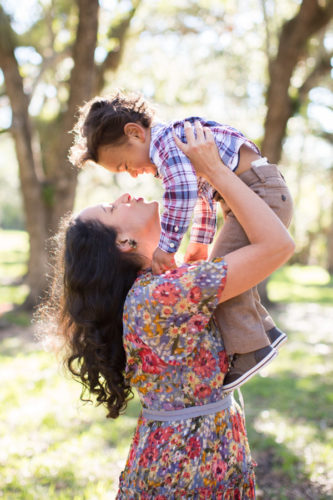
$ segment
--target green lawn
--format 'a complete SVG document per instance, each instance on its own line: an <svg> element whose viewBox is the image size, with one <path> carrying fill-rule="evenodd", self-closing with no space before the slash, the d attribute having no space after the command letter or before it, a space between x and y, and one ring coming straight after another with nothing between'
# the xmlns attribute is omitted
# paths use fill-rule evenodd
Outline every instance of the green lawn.
<svg viewBox="0 0 333 500"><path fill-rule="evenodd" d="M139 408L137 400L131 402L126 415L114 421L105 419L104 409L79 402L80 386L65 375L54 355L45 351L32 340L31 330L25 326L27 317L18 319L13 311L0 319L0 376L2 381L0 395L0 497L10 500L79 500L114 499L119 473L123 467ZM333 338L331 332L333 321L332 281L324 270L315 267L307 268L292 265L276 272L269 286L270 297L281 301L273 313L279 325L288 331L289 340L276 359L266 370L246 384L242 390L245 402L248 433L253 454L257 462L258 498L265 500L306 499L327 500L333 497L333 415L332 411L333 401ZM19 285L10 286L10 281L24 273L27 244L25 233L1 231L1 242L0 262L1 280L5 285L1 292L1 302L20 301L22 297Z"/></svg>
<svg viewBox="0 0 333 500"><path fill-rule="evenodd" d="M297 302L305 303L314 302L322 304L333 305L333 277L324 269L317 266L306 266L294 265L292 266L287 266L274 273L273 278L269 281L268 289L271 300L284 303Z"/></svg>
<svg viewBox="0 0 333 500"><path fill-rule="evenodd" d="M104 411L79 402L80 386L67 379L60 373L59 366L51 354L36 350L18 349L12 339L7 339L1 344L0 373L3 383L1 393L0 428L0 462L2 470L0 485L0 491L5 499L21 500L54 499L105 499L114 497L119 473L126 457L128 444L135 424L134 416L138 411L137 402L131 405L127 416L115 421L106 420Z"/></svg>
<svg viewBox="0 0 333 500"><path fill-rule="evenodd" d="M4 230L0 229L0 288L0 304L9 303L14 303L19 304L23 302L28 292L27 286L21 283L22 276L26 273L27 269L28 236L26 232L20 231Z"/></svg>

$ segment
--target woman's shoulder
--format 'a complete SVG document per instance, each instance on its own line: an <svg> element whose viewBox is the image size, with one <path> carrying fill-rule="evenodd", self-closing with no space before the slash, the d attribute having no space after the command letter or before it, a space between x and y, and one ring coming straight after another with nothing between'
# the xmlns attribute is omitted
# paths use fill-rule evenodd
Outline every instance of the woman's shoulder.
<svg viewBox="0 0 333 500"><path fill-rule="evenodd" d="M212 288L212 292L218 284L218 289L226 281L227 265L223 258L219 257L211 261L199 261L192 263L185 263L175 269L169 270L160 275L154 275L150 268L139 274L130 291L128 296L138 301L154 297L161 303L172 302L179 296L186 294L192 289L208 290Z"/></svg>
<svg viewBox="0 0 333 500"><path fill-rule="evenodd" d="M184 263L174 269L168 270L164 273L157 275L153 274L151 268L141 271L138 276L133 285L134 288L139 286L144 287L162 281L174 281L181 280L185 276L191 275L198 276L203 273L217 269L227 269L227 265L223 257L217 257L210 261L202 260L190 263Z"/></svg>

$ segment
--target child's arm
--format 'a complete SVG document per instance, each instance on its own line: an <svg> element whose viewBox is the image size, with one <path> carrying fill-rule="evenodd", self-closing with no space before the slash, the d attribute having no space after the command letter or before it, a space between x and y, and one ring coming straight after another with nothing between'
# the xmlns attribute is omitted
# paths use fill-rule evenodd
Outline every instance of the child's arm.
<svg viewBox="0 0 333 500"><path fill-rule="evenodd" d="M165 169L165 174L163 178L164 193L163 200L164 210L161 219L161 234L158 247L154 251L152 263L152 270L154 274L161 274L167 270L176 267L174 256L178 249L191 220L197 197L197 179L192 166L187 160L185 164L183 163ZM174 161L174 157L171 157L171 161Z"/></svg>
<svg viewBox="0 0 333 500"><path fill-rule="evenodd" d="M197 177L190 161L182 151L175 144L171 127L166 127L161 138L153 145L152 152L153 152L152 159L158 168L164 186L163 205L164 210L161 219L161 235L158 247L155 251L153 256L152 267L153 273L158 274L175 266L174 256L190 223L197 200ZM178 129L176 133L181 133Z"/></svg>
<svg viewBox="0 0 333 500"><path fill-rule="evenodd" d="M175 154L175 144L174 147L170 152L168 158L164 161L160 171L162 174L162 179L164 191L163 198L163 206L164 210L161 217L161 234L158 247L165 252L170 253L176 253L191 221L196 204L198 191L197 184L197 178L192 165L182 152Z"/></svg>
<svg viewBox="0 0 333 500"><path fill-rule="evenodd" d="M210 202L204 198L198 198L194 210L194 220L191 232L191 240L187 248L184 259L185 262L191 262L199 260L206 260L208 257L208 245L213 240L216 228L216 203L212 201ZM152 269L154 274L159 274L171 268L175 267L174 254L163 251L158 247L154 252L152 264Z"/></svg>
<svg viewBox="0 0 333 500"><path fill-rule="evenodd" d="M206 260L208 257L208 244L211 243L214 237L216 229L216 203L211 200L210 202L205 198L199 197L194 212L194 220L191 231L191 237L189 245L187 247L184 259L185 262L191 262L199 260Z"/></svg>

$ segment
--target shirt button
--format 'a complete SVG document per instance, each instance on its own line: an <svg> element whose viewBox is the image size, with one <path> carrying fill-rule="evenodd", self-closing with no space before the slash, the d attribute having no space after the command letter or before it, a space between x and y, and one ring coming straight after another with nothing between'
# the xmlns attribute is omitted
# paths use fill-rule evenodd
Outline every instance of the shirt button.
<svg viewBox="0 0 333 500"><path fill-rule="evenodd" d="M173 248L174 248L175 244L174 243L170 243L170 247Z"/></svg>
<svg viewBox="0 0 333 500"><path fill-rule="evenodd" d="M175 226L174 231L177 232L179 231L179 227L177 226Z"/></svg>

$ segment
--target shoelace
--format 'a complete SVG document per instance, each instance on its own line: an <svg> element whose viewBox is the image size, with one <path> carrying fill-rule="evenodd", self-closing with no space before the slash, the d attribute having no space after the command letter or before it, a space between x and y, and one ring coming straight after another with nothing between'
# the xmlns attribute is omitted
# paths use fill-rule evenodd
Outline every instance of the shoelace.
<svg viewBox="0 0 333 500"><path fill-rule="evenodd" d="M231 358L229 362L229 371L230 369L230 368L234 368L235 361L237 360L238 356L237 354L234 354Z"/></svg>

